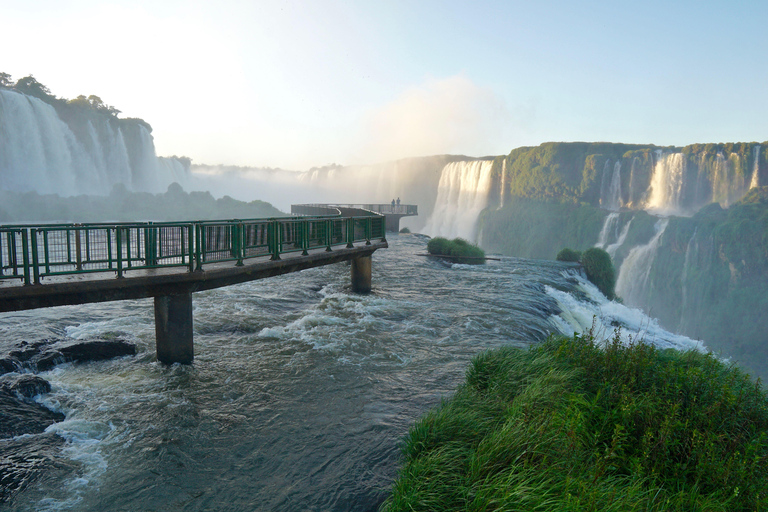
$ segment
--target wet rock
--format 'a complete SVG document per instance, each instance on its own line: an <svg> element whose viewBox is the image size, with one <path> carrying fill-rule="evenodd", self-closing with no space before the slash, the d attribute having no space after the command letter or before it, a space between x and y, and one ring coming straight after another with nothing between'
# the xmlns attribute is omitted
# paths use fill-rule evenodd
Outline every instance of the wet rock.
<svg viewBox="0 0 768 512"><path fill-rule="evenodd" d="M21 361L9 355L0 359L0 375L8 373L15 372L19 371L22 367Z"/></svg>
<svg viewBox="0 0 768 512"><path fill-rule="evenodd" d="M52 387L48 381L36 375L28 374L16 374L14 375L6 375L0 378L0 386L4 387L9 390L17 394L20 398L31 399L38 395L50 392Z"/></svg>
<svg viewBox="0 0 768 512"><path fill-rule="evenodd" d="M55 351L47 351L37 357L32 358L33 365L37 371L46 371L51 369L57 365L67 362L67 360L61 352L53 350Z"/></svg>
<svg viewBox="0 0 768 512"><path fill-rule="evenodd" d="M136 345L125 341L117 339L118 340L96 340L65 343L57 340L45 340L33 343L21 342L5 356L0 358L0 375L12 372L26 371L47 371L60 364L68 362L76 362L99 361L123 356L136 354Z"/></svg>
<svg viewBox="0 0 768 512"><path fill-rule="evenodd" d="M46 433L38 435L21 438L0 440L0 497L0 504L5 504L11 508L7 510L13 510L14 498L29 485L42 479L54 477L57 472L65 471L71 473L74 468L71 462L64 460L60 455L60 447L65 442L62 438L52 433Z"/></svg>
<svg viewBox="0 0 768 512"><path fill-rule="evenodd" d="M21 398L13 391L3 385L0 389L0 427L0 439L10 438L24 434L30 434L41 433L50 425L65 419L65 415L61 413L52 411L39 404L28 399Z"/></svg>
<svg viewBox="0 0 768 512"><path fill-rule="evenodd" d="M72 361L79 362L104 360L123 356L136 354L136 345L122 340L96 340L94 341L85 341L57 348L67 361Z"/></svg>

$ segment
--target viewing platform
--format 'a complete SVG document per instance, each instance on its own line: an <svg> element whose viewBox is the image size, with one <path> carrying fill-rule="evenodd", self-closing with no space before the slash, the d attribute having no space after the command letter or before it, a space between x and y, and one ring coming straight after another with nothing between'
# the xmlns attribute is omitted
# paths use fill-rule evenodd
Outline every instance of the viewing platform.
<svg viewBox="0 0 768 512"><path fill-rule="evenodd" d="M157 358L164 363L191 363L193 359L192 328L192 293L345 261L351 262L351 287L353 292L366 293L371 291L371 256L375 250L386 247L384 216L375 214L341 217L338 213L331 216L294 217L219 221L136 223L70 224L0 226L0 312L16 311L56 306L154 297L155 303Z"/></svg>
<svg viewBox="0 0 768 512"><path fill-rule="evenodd" d="M372 213L385 216L386 231L393 232L398 232L400 219L407 216L418 216L418 205L394 204L388 204L307 204L291 205L291 213L294 215L337 215L348 216L369 215Z"/></svg>

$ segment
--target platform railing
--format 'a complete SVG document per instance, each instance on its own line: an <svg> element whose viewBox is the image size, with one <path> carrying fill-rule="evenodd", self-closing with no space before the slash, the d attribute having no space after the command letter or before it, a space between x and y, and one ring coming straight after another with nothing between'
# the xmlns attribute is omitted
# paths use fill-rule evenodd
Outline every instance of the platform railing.
<svg viewBox="0 0 768 512"><path fill-rule="evenodd" d="M0 280L21 279L25 285L41 284L44 277L110 272L121 278L131 270L185 267L191 272L204 270L204 264L232 261L240 267L246 259L262 257L279 260L282 255L298 252L306 256L310 250L323 249L331 252L334 246L354 247L354 243L379 238L385 241L385 217L376 215L358 217L327 216L184 222L113 223L0 226Z"/></svg>

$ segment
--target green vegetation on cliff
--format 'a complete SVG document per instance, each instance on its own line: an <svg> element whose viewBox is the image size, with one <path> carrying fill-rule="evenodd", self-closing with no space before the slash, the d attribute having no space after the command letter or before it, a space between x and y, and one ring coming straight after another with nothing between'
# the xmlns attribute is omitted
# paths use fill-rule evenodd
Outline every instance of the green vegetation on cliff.
<svg viewBox="0 0 768 512"><path fill-rule="evenodd" d="M491 252L528 258L553 259L561 248L570 247L578 251L584 251L596 242L606 215L606 211L584 204L550 203L520 198L511 198L502 210L485 210L479 221L480 230L479 245Z"/></svg>
<svg viewBox="0 0 768 512"><path fill-rule="evenodd" d="M610 255L603 249L592 247L581 253L568 248L562 249L557 255L556 260L566 262L579 262L583 267L587 277L610 301L616 298L615 293L616 273Z"/></svg>
<svg viewBox="0 0 768 512"><path fill-rule="evenodd" d="M610 255L603 249L593 247L588 249L582 254L581 263L588 279L610 300L615 299L615 293L616 273Z"/></svg>
<svg viewBox="0 0 768 512"><path fill-rule="evenodd" d="M71 222L161 221L263 218L287 215L264 201L256 200L249 202L239 201L227 196L216 200L209 192L186 192L178 184L172 183L165 194L131 193L122 185L115 186L109 196L87 196L61 197L57 195L39 195L34 192L24 193L0 192L0 204L4 205L0 212L0 223Z"/></svg>
<svg viewBox="0 0 768 512"><path fill-rule="evenodd" d="M382 512L409 511L631 511L755 511L768 507L768 399L763 390L737 369L727 367L710 355L693 352L661 351L639 341L625 347L617 337L603 344L589 335L552 339L526 350L512 347L484 353L474 359L463 384L454 395L411 427L403 447L404 462L391 494L381 508Z"/></svg>
<svg viewBox="0 0 768 512"><path fill-rule="evenodd" d="M485 252L480 248L472 244L461 238L456 238L451 240L441 237L435 237L430 240L427 245L427 251L431 254L437 256L447 256L458 263L481 264L485 262Z"/></svg>

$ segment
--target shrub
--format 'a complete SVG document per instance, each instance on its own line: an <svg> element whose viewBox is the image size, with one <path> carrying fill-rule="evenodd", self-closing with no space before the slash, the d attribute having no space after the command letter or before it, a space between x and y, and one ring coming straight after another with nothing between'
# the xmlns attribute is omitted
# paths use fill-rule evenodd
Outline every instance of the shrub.
<svg viewBox="0 0 768 512"><path fill-rule="evenodd" d="M400 229L399 232L400 233L406 234L411 233L411 231L408 227L404 227Z"/></svg>
<svg viewBox="0 0 768 512"><path fill-rule="evenodd" d="M585 251L581 258L581 262L584 268L587 278L610 300L615 299L615 289L616 279L615 270L610 256L605 250L593 247Z"/></svg>
<svg viewBox="0 0 768 512"><path fill-rule="evenodd" d="M570 262L579 262L581 258L581 252L573 250L569 248L564 248L557 253L556 259L557 261Z"/></svg>
<svg viewBox="0 0 768 512"><path fill-rule="evenodd" d="M456 238L453 240L448 240L442 237L435 237L428 242L427 249L429 253L438 256L449 256L455 261L462 263L478 264L484 262L485 253L482 249L461 238Z"/></svg>

